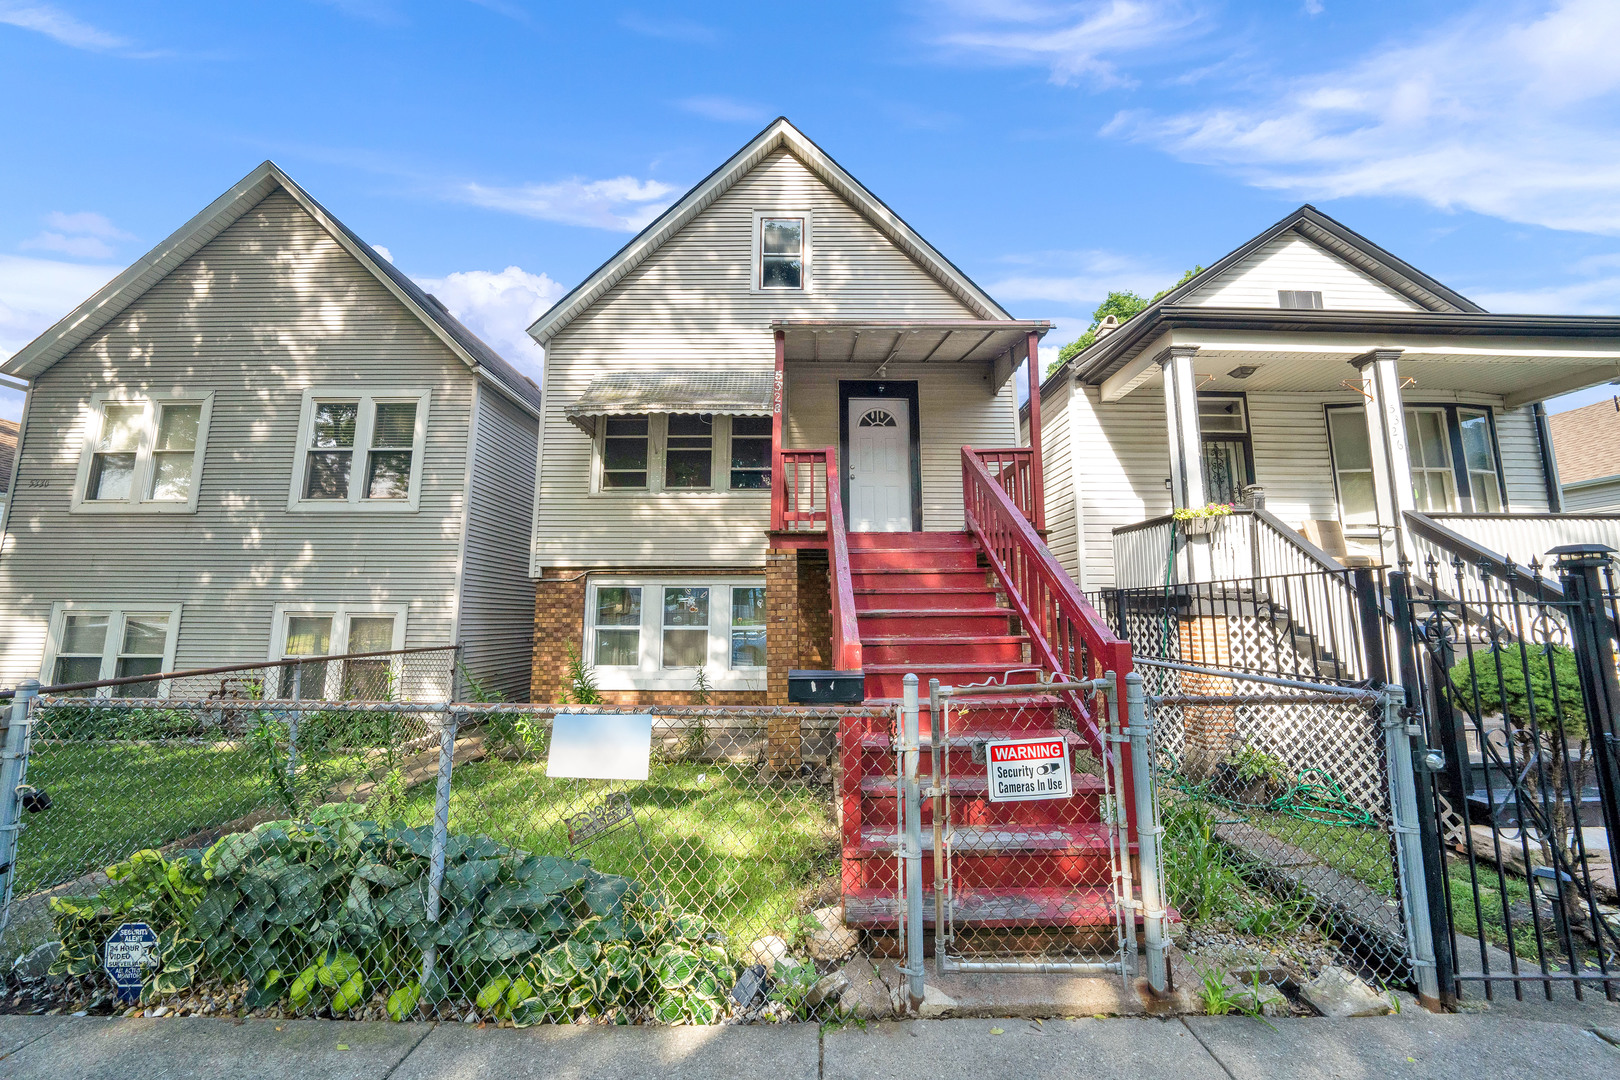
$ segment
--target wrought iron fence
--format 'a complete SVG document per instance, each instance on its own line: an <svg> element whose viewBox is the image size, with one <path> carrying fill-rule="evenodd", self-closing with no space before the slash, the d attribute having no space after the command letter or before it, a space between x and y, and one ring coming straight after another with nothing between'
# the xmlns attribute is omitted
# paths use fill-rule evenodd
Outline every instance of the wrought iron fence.
<svg viewBox="0 0 1620 1080"><path fill-rule="evenodd" d="M1430 819L1431 879L1445 995L1490 998L1509 989L1515 997L1599 994L1620 1001L1620 895L1616 894L1613 860L1620 831L1620 775L1615 738L1620 689L1616 685L1614 632L1617 598L1613 564L1605 552L1572 552L1559 564L1560 585L1550 589L1535 568L1428 561L1416 583L1403 573L1392 579L1405 682L1425 720L1424 735L1437 753L1423 784Z"/></svg>
<svg viewBox="0 0 1620 1080"><path fill-rule="evenodd" d="M1102 591L1090 597L1118 635L1129 640L1135 655L1246 672L1329 682L1359 682L1376 675L1369 663L1364 634L1384 606L1382 572L1374 569L1344 570L1241 578Z"/></svg>
<svg viewBox="0 0 1620 1080"><path fill-rule="evenodd" d="M34 699L29 713L24 812L0 956L37 972L48 961L63 985L30 984L62 1004L105 1011L114 992L102 970L101 945L120 924L145 922L158 937L136 1006L188 1013L420 1017L497 1022L750 1022L837 1017L857 1008L887 1012L890 989L865 958L871 935L845 926L842 913L838 724L887 716L866 709L660 708L228 698L90 699L54 694ZM549 776L548 753L558 713L654 716L646 780L586 780Z"/></svg>

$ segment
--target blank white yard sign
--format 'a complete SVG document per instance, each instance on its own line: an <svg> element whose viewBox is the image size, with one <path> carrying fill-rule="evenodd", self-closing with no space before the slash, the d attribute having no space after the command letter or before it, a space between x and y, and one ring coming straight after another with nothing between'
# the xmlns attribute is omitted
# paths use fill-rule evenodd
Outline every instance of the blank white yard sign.
<svg viewBox="0 0 1620 1080"><path fill-rule="evenodd" d="M547 771L548 777L629 780L648 779L652 721L652 714L623 714L557 713L554 717Z"/></svg>

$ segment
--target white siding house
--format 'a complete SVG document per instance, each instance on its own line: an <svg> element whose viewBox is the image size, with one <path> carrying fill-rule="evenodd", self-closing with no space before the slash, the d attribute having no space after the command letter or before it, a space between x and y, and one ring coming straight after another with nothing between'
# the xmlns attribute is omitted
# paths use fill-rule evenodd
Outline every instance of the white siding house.
<svg viewBox="0 0 1620 1080"><path fill-rule="evenodd" d="M603 689L624 695L689 688L695 672L659 659L658 599L686 586L710 598L763 587L775 547L771 468L779 452L834 450L852 530L927 531L963 529L962 447L1016 447L1018 426L1012 371L1047 324L1018 322L790 123L779 118L535 322L529 333L546 348L545 398L531 568L536 584L536 692L564 666L571 650L595 667ZM850 415L862 402L877 403L899 442L891 476L880 485L851 481ZM711 608L707 678L721 693L764 695L764 666L734 666L723 645L740 607L728 615ZM636 656L606 656L607 643L632 640L603 619L636 621ZM861 503L880 487L889 503L875 518ZM637 613L608 610L628 589L638 598ZM825 569L814 592L826 619Z"/></svg>
<svg viewBox="0 0 1620 1080"><path fill-rule="evenodd" d="M1558 472L1540 400L1615 377L1620 368L1620 319L1493 315L1312 207L1306 205L1200 273L1051 373L1041 388L1051 545L1084 590L1162 584L1168 573L1197 576L1282 571L1245 557L1240 567L1211 562L1201 548L1224 543L1173 536L1166 515L1216 502L1263 506L1265 527L1279 533L1289 570L1365 560L1392 565L1422 559L1406 517L1414 513L1478 542L1505 542L1518 522L1558 509ZM1514 540L1516 559L1540 555L1557 529L1541 527Z"/></svg>
<svg viewBox="0 0 1620 1080"><path fill-rule="evenodd" d="M279 658L288 648L288 619L305 614L329 621L325 652L460 644L468 671L508 695L526 697L530 641L526 529L510 507L530 503L540 391L268 162L8 362L4 373L30 380L17 466L18 490L8 509L0 562L0 682L118 674L129 643L144 633L147 652L160 638L165 670Z"/></svg>

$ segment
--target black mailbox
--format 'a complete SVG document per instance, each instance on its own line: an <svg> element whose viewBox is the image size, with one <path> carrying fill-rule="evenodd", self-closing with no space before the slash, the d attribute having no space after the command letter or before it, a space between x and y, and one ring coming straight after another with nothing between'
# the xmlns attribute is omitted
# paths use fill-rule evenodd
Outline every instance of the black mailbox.
<svg viewBox="0 0 1620 1080"><path fill-rule="evenodd" d="M793 704L858 704L865 700L864 675L861 670L843 671L789 670L789 701Z"/></svg>

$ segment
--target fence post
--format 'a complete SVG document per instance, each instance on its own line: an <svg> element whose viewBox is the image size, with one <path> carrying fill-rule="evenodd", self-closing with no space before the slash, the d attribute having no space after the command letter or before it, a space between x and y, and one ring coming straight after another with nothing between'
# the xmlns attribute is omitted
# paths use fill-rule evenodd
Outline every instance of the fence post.
<svg viewBox="0 0 1620 1080"><path fill-rule="evenodd" d="M907 908L906 965L903 971L908 977L909 1010L916 1012L924 1000L924 944L920 789L918 779L920 748L919 725L919 681L916 673L907 673L903 680L901 741L904 799L905 835L902 840ZM936 914L941 900L936 896Z"/></svg>
<svg viewBox="0 0 1620 1080"><path fill-rule="evenodd" d="M20 826L21 806L20 788L25 778L31 706L39 691L39 682L33 679L25 679L17 685L10 707L0 759L0 876L5 880L0 895L0 933L8 925Z"/></svg>
<svg viewBox="0 0 1620 1080"><path fill-rule="evenodd" d="M288 733L289 743L286 773L289 789L296 781L298 752L297 743L302 710L297 703L301 702L301 687L303 671L303 663L293 665L293 688L292 699L295 703L295 707L288 716Z"/></svg>
<svg viewBox="0 0 1620 1080"><path fill-rule="evenodd" d="M1433 1012L1441 1009L1434 931L1430 910L1430 884L1426 863L1416 784L1416 772L1411 737L1418 725L1409 728L1404 717L1406 694L1402 687L1393 683L1383 689L1382 724L1385 737L1390 794L1390 807L1408 948L1421 1004Z"/></svg>
<svg viewBox="0 0 1620 1080"><path fill-rule="evenodd" d="M1419 714L1432 709L1429 730L1441 739L1442 772L1438 773L1432 762L1423 761L1425 775L1416 801L1418 826L1421 831L1421 847L1426 873L1426 903L1435 958L1440 1007L1451 1009L1457 1004L1457 981L1455 975L1455 944L1445 883L1446 857L1442 844L1436 794L1438 789L1460 801L1467 798L1468 747L1445 689L1432 683L1426 694L1419 670L1419 651L1415 631L1415 617L1408 590L1409 574L1398 570L1388 577L1400 680L1407 709ZM1431 758L1426 738L1424 758ZM1438 643L1444 655L1445 642Z"/></svg>
<svg viewBox="0 0 1620 1080"><path fill-rule="evenodd" d="M448 834L449 808L455 739L458 723L458 710L452 710L447 703L440 726L440 748L426 908L427 920L435 924L439 919ZM437 1001L427 996L435 973L437 945L430 944L424 949L421 982L424 1000Z"/></svg>
<svg viewBox="0 0 1620 1080"><path fill-rule="evenodd" d="M1125 675L1127 712L1138 843L1138 867L1142 902L1148 983L1155 994L1163 994L1167 988L1165 929L1166 912L1163 898L1160 838L1163 830L1158 818L1151 762L1151 723L1147 717L1142 675L1133 671Z"/></svg>
<svg viewBox="0 0 1620 1080"><path fill-rule="evenodd" d="M1612 638L1615 628L1608 611L1601 573L1615 552L1604 545L1565 545L1548 551L1557 556L1561 585L1569 602L1573 650L1590 730L1601 806L1612 853L1620 839L1620 684L1616 675L1616 660Z"/></svg>
<svg viewBox="0 0 1620 1080"><path fill-rule="evenodd" d="M1375 585L1372 567L1355 567L1352 572L1365 660L1365 676L1376 687L1389 681L1389 669L1385 649L1384 624L1378 592Z"/></svg>
<svg viewBox="0 0 1620 1080"><path fill-rule="evenodd" d="M1124 936L1121 975L1128 985L1128 972L1134 971L1140 974L1138 944L1135 923L1135 890L1129 855L1129 815L1126 810L1125 795L1127 790L1125 758L1130 741L1121 715L1119 677L1115 669L1105 672L1104 694L1107 708L1106 733L1108 759L1103 768L1112 772L1112 804L1106 808L1115 833L1119 862L1115 883L1115 897L1129 923Z"/></svg>

